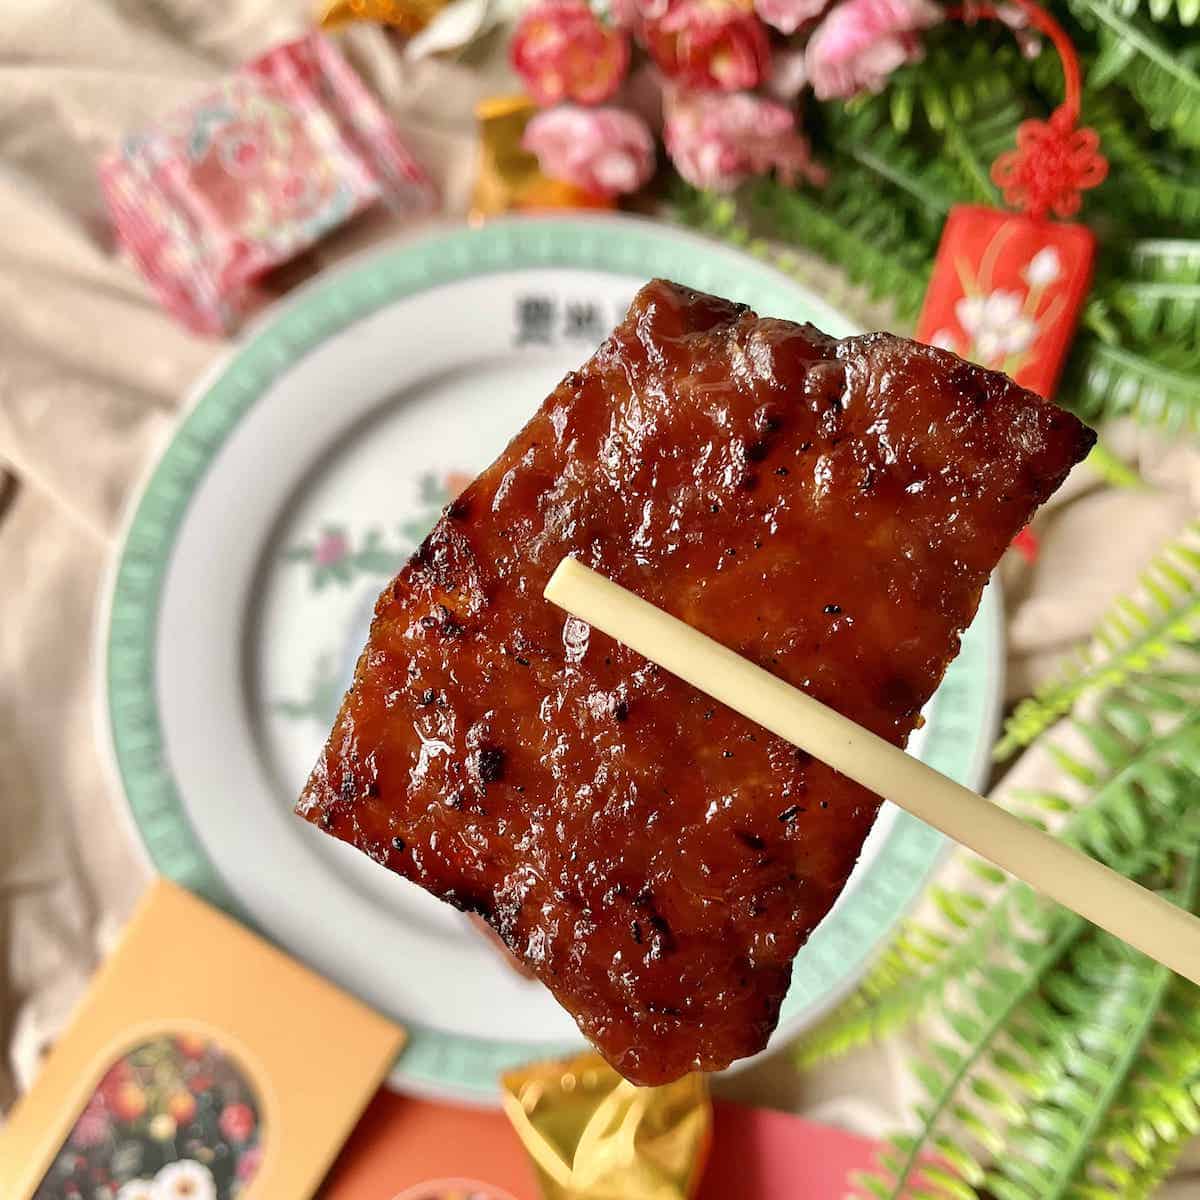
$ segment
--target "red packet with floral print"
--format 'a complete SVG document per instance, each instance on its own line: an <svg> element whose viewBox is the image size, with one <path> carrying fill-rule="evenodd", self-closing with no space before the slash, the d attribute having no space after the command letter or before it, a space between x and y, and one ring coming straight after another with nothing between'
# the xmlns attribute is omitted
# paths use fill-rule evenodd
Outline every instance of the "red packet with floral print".
<svg viewBox="0 0 1200 1200"><path fill-rule="evenodd" d="M953 351L984 366L1004 371L1019 383L1046 398L1053 394L1091 279L1096 239L1089 228L981 206L963 205L952 209L944 230L917 330L917 339Z"/></svg>
<svg viewBox="0 0 1200 1200"><path fill-rule="evenodd" d="M1082 93L1079 59L1065 30L1034 0L1015 0L1019 18L1049 38L1059 56L1064 73L1064 101L1046 120L1027 119L1016 129L1016 147L998 156L990 175L1016 213L979 205L956 205L947 218L917 330L917 339L948 349L983 366L1005 372L1022 385L1049 399L1056 386L1091 280L1095 248L1094 234L1083 225L1048 219L1073 217L1081 208L1081 193L1103 181L1108 171L1095 130L1079 124ZM949 11L963 18L1001 17L1001 10L978 4Z"/></svg>
<svg viewBox="0 0 1200 1200"><path fill-rule="evenodd" d="M407 214L430 210L435 196L428 176L406 150L386 114L331 41L315 33L262 54L177 113L125 139L120 149L101 163L100 176L116 231L166 308L190 328L213 335L231 331L245 311L256 279L310 247L328 232L379 201Z"/></svg>

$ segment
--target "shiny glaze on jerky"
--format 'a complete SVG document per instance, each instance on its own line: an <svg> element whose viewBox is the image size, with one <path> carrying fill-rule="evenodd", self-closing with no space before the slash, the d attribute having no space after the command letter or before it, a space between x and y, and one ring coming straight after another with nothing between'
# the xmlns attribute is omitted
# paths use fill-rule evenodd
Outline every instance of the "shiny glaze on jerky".
<svg viewBox="0 0 1200 1200"><path fill-rule="evenodd" d="M628 317L583 370L569 375L499 459L453 505L381 599L355 682L299 807L305 816L455 905L482 915L550 988L616 1068L637 1083L661 1083L693 1069L717 1069L762 1047L776 1022L796 951L841 891L876 812L877 798L542 601L541 588L568 551L899 745L945 669L1001 551L1090 443L1076 419L953 356L881 334L841 341L661 282L640 292Z"/></svg>

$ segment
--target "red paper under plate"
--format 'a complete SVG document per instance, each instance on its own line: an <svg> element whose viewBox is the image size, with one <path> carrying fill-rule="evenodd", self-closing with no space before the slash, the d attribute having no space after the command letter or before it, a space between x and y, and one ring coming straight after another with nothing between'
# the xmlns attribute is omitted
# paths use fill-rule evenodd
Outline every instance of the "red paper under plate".
<svg viewBox="0 0 1200 1200"><path fill-rule="evenodd" d="M531 1166L514 1131L501 1112L402 1097L385 1090L377 1094L344 1149L321 1193L323 1200L389 1200L405 1190L436 1181L446 1181L443 1195L472 1195L463 1182L482 1184L480 1196L508 1193L516 1200L539 1200ZM696 1200L827 1200L843 1194L849 1173L872 1165L873 1141L781 1112L718 1101L714 1104L714 1143Z"/></svg>

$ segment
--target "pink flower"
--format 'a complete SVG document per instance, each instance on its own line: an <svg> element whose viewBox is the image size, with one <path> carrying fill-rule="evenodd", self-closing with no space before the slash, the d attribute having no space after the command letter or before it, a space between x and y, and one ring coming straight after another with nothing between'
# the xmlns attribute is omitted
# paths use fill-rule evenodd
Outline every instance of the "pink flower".
<svg viewBox="0 0 1200 1200"><path fill-rule="evenodd" d="M666 75L681 86L698 90L738 91L755 87L769 76L771 65L769 44L765 28L749 6L749 0L669 0L652 11L662 15L652 15L644 9L640 35L652 58Z"/></svg>
<svg viewBox="0 0 1200 1200"><path fill-rule="evenodd" d="M626 33L603 25L583 0L545 0L526 12L518 24L510 46L510 61L538 105L547 106L566 100L589 105L602 103L615 93L628 67L630 50Z"/></svg>
<svg viewBox="0 0 1200 1200"><path fill-rule="evenodd" d="M262 1156L262 1148L259 1144L248 1149L239 1159L236 1168L236 1178L244 1182L252 1179L261 1164Z"/></svg>
<svg viewBox="0 0 1200 1200"><path fill-rule="evenodd" d="M807 68L804 49L800 47L793 48L789 46L777 51L774 56L772 74L764 90L771 98L790 105L796 99L807 84Z"/></svg>
<svg viewBox="0 0 1200 1200"><path fill-rule="evenodd" d="M788 184L800 176L818 184L825 181L825 170L812 161L809 142L796 130L794 112L781 104L750 94L722 95L687 93L668 95L664 136L667 151L683 178L696 187L723 192L731 191L747 178L775 168Z"/></svg>
<svg viewBox="0 0 1200 1200"><path fill-rule="evenodd" d="M760 18L768 25L786 35L791 35L804 23L820 15L826 6L828 0L755 0L755 10Z"/></svg>
<svg viewBox="0 0 1200 1200"><path fill-rule="evenodd" d="M643 17L651 15L660 15L660 10L665 12L666 0L608 0L607 9L608 19L619 28L632 31L636 29Z"/></svg>
<svg viewBox="0 0 1200 1200"><path fill-rule="evenodd" d="M565 105L535 115L526 126L522 146L535 155L544 174L569 183L586 191L610 196L634 191L650 179L655 161L654 141L646 122L634 113L611 107L588 109Z"/></svg>
<svg viewBox="0 0 1200 1200"><path fill-rule="evenodd" d="M224 1107L218 1119L218 1125L221 1132L230 1142L239 1143L247 1141L253 1133L256 1125L255 1114L249 1106L243 1103L235 1103Z"/></svg>
<svg viewBox="0 0 1200 1200"><path fill-rule="evenodd" d="M892 70L920 56L920 45L915 33L936 23L942 18L941 11L927 0L844 0L829 12L807 44L808 75L818 99L851 96L863 90L879 91Z"/></svg>
<svg viewBox="0 0 1200 1200"><path fill-rule="evenodd" d="M69 1139L73 1145L85 1149L101 1144L108 1136L112 1126L104 1108L103 1101L94 1096L77 1121Z"/></svg>
<svg viewBox="0 0 1200 1200"><path fill-rule="evenodd" d="M342 533L330 531L323 534L314 548L313 557L315 563L319 566L331 566L341 561L348 554L349 547L346 539Z"/></svg>

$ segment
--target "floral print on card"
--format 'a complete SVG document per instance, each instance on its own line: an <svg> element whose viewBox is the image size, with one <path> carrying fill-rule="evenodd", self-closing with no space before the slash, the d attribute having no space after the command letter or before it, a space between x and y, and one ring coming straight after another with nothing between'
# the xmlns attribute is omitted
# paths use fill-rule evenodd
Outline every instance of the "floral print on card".
<svg viewBox="0 0 1200 1200"><path fill-rule="evenodd" d="M257 1094L241 1064L213 1039L199 1033L179 1033L151 1038L128 1049L107 1068L35 1192L32 1200L234 1200L247 1189L261 1164L263 1131Z"/></svg>
<svg viewBox="0 0 1200 1200"><path fill-rule="evenodd" d="M1040 220L983 206L955 206L947 220L918 328L918 339L954 352L981 365L1007 373L1019 383L1044 396L1052 395L1090 283L1095 237L1084 226Z"/></svg>

